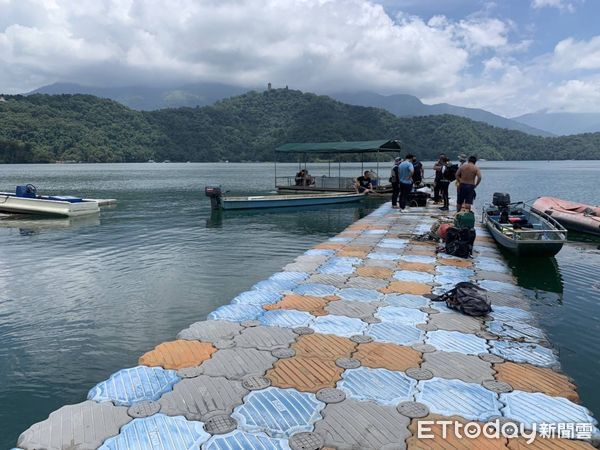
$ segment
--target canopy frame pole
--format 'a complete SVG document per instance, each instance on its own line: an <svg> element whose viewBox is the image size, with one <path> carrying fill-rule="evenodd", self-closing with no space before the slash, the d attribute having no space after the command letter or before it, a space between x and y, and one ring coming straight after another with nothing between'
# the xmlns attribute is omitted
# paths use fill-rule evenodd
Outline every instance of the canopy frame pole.
<svg viewBox="0 0 600 450"><path fill-rule="evenodd" d="M381 183L380 185L379 165L379 149L376 153L376 169L377 183L377 187L380 187Z"/></svg>
<svg viewBox="0 0 600 450"><path fill-rule="evenodd" d="M364 153L361 153L361 177L364 173Z"/></svg>
<svg viewBox="0 0 600 450"><path fill-rule="evenodd" d="M329 158L328 161L328 176L331 177L331 158Z"/></svg>
<svg viewBox="0 0 600 450"><path fill-rule="evenodd" d="M341 189L341 156L339 156L338 159L338 189Z"/></svg>
<svg viewBox="0 0 600 450"><path fill-rule="evenodd" d="M277 153L274 149L274 180L275 188L277 188Z"/></svg>

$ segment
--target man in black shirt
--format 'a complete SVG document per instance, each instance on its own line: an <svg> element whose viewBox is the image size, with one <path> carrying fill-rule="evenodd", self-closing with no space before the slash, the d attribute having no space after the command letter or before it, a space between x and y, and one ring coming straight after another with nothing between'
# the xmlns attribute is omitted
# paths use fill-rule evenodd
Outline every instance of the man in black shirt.
<svg viewBox="0 0 600 450"><path fill-rule="evenodd" d="M412 162L414 170L412 178L413 182L413 186L416 188L420 186L422 182L424 173L424 169L422 163L418 160L416 156L413 156Z"/></svg>
<svg viewBox="0 0 600 450"><path fill-rule="evenodd" d="M372 181L369 175L369 171L365 171L363 175L357 178L355 184L355 188L358 193L367 193L372 192Z"/></svg>

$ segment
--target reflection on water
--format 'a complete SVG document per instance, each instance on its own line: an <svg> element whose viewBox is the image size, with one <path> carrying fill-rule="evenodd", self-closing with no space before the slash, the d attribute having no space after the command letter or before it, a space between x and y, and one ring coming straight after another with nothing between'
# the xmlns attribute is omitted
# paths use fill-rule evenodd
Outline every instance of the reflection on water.
<svg viewBox="0 0 600 450"><path fill-rule="evenodd" d="M279 210L212 212L202 189L207 184L221 184L234 195L264 194L272 190L272 164L147 164L75 165L0 165L0 190L11 190L25 180L36 184L44 193L78 195L94 198L118 198L118 206L102 210L99 221L61 219L51 222L18 222L5 228L0 221L0 400L0 449L14 445L18 433L62 405L82 401L90 387L120 368L136 365L139 356L161 341L172 340L177 332L284 266L313 245L327 239L376 207L380 201L312 208L283 208ZM600 366L599 291L592 287L598 283L600 256L595 243L570 243L552 260L529 264L518 260L510 262L520 283L532 293L532 305L553 342L560 349L563 368L577 380L585 404L600 414L600 397L594 386ZM484 163L484 180L477 199L488 200L494 191L518 192L521 200L549 194L587 203L598 203L589 187L595 184L600 164L587 162L528 163ZM293 175L298 167L293 164L280 164L278 174ZM345 167L342 176L359 176L361 164ZM327 163L310 168L313 175L327 174ZM554 176L559 168L564 177Z"/></svg>

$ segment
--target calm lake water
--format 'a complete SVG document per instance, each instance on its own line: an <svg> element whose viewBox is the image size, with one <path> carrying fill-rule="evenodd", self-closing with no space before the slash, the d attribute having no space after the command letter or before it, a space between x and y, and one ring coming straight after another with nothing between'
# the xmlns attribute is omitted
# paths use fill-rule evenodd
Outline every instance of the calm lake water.
<svg viewBox="0 0 600 450"><path fill-rule="evenodd" d="M273 164L132 164L82 165L0 165L0 190L13 191L16 184L34 183L40 192L119 199L118 207L103 210L99 218L78 220L0 221L0 438L0 449L14 445L19 433L60 406L85 400L88 389L120 368L136 365L139 356L160 342L173 339L176 333L279 269L313 245L337 233L379 205L376 200L362 205L272 211L212 213L202 188L208 184L220 184L233 194L272 192ZM572 240L554 260L509 260L521 286L527 288L534 309L559 352L564 370L576 380L584 403L600 418L600 392L595 386L600 370L600 240ZM508 191L514 199L529 200L541 195L551 195L598 205L600 162L483 162L484 180L478 192L478 202L489 199L494 191ZM277 175L294 175L296 165L280 163ZM328 173L328 165L308 165L313 175ZM344 174L355 176L360 172L360 164L344 168ZM382 178L388 176L382 165Z"/></svg>

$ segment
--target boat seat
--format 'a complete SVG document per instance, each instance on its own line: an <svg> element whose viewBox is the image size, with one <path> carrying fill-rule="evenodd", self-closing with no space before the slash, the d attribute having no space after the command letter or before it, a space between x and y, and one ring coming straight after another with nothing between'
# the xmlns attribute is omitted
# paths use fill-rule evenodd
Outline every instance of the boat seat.
<svg viewBox="0 0 600 450"><path fill-rule="evenodd" d="M48 199L50 200L61 201L65 201L71 203L78 203L83 201L83 199L81 198L70 196L49 196Z"/></svg>

